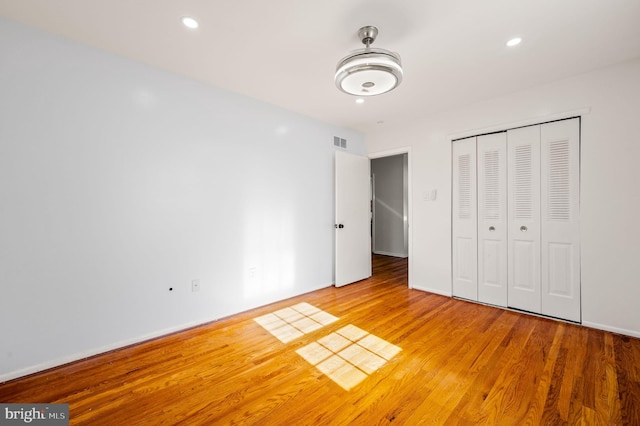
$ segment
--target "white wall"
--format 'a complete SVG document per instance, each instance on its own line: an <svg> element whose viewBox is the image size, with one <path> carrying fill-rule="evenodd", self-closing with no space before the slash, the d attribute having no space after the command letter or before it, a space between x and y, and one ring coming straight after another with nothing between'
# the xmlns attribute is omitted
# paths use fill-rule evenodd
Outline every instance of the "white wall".
<svg viewBox="0 0 640 426"><path fill-rule="evenodd" d="M640 259L640 227L637 222L640 209L640 166L640 59L564 80L421 119L417 124L402 128L392 128L367 136L368 152L376 152L411 145L412 158L413 206L411 227L413 251L412 287L447 295L451 295L451 153L449 139L450 135L473 134L474 130L497 127L508 128L511 124L532 119L543 121L550 116L589 107L589 113L583 116L581 142L582 317L586 325L640 337L640 278L635 271ZM437 202L426 202L420 195L433 188L439 189Z"/></svg>
<svg viewBox="0 0 640 426"><path fill-rule="evenodd" d="M0 23L0 382L61 363L330 285L333 281L333 135L348 138L351 152L365 154L363 135L331 126L242 96L213 88L2 19ZM200 279L200 292L191 292L191 279Z"/></svg>
<svg viewBox="0 0 640 426"><path fill-rule="evenodd" d="M371 169L374 176L375 188L374 219L374 240L373 245L374 253L400 257L408 256L404 232L405 222L405 200L406 192L404 174L407 154L402 154L387 157L375 158L371 160Z"/></svg>

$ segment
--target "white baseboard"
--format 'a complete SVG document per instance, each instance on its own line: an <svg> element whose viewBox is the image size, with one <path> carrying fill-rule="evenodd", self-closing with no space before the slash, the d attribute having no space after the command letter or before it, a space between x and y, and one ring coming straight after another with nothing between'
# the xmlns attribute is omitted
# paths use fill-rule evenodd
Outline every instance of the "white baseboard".
<svg viewBox="0 0 640 426"><path fill-rule="evenodd" d="M615 333L629 336L637 338L640 338L640 331L626 329L595 323L587 321L583 321L582 324L587 327L598 329Z"/></svg>
<svg viewBox="0 0 640 426"><path fill-rule="evenodd" d="M122 341L117 342L97 348L66 356L25 368L0 375L0 384L15 379L81 360L132 345L138 344L146 341L164 336L215 321L256 308L280 301L276 301L255 306L249 306L245 310L220 317L213 317L191 322L157 331ZM333 282L312 287L305 294L324 288L332 286ZM282 300L300 296L299 294L293 296L289 296Z"/></svg>
<svg viewBox="0 0 640 426"><path fill-rule="evenodd" d="M211 318L185 324L178 326L165 329L133 338L74 354L63 357L19 370L0 375L0 383L43 371L70 363L78 361L97 355L101 354L128 346L140 343L156 338L164 336L217 320L217 318Z"/></svg>
<svg viewBox="0 0 640 426"><path fill-rule="evenodd" d="M0 384L4 382L60 366L114 350L143 342L214 321L220 318L211 318L184 324L178 326L165 329L151 333L90 350L63 357L37 365L0 375ZM587 321L583 321L582 324L584 326L638 338L640 338L640 331L625 329ZM448 297L452 297L451 293L440 290L418 285L414 285L410 288L417 290L436 294ZM317 287L316 290L327 287L333 284L324 284Z"/></svg>

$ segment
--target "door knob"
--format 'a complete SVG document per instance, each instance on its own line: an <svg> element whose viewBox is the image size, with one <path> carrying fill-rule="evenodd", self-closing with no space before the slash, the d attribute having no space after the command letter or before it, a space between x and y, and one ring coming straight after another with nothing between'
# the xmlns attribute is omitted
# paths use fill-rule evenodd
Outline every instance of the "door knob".
<svg viewBox="0 0 640 426"><path fill-rule="evenodd" d="M495 227L494 226L490 226L489 229L490 232L494 232L495 231Z"/></svg>
<svg viewBox="0 0 640 426"><path fill-rule="evenodd" d="M528 229L526 225L525 227L524 225L520 227L520 231L523 232L527 232Z"/></svg>

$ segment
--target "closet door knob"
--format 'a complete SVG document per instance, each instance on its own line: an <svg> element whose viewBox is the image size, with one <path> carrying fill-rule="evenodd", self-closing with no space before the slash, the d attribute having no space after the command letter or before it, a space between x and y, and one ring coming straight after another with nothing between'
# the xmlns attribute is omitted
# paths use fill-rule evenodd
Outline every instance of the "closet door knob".
<svg viewBox="0 0 640 426"><path fill-rule="evenodd" d="M524 225L520 227L520 231L523 232L527 232L528 229L526 225L525 227Z"/></svg>
<svg viewBox="0 0 640 426"><path fill-rule="evenodd" d="M488 228L490 232L491 232L495 231L495 227L493 226L491 226Z"/></svg>

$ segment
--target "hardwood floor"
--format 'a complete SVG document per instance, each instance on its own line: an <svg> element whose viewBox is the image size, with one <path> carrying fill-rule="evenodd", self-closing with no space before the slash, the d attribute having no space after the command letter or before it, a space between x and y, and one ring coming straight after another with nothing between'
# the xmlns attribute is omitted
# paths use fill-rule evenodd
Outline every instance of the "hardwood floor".
<svg viewBox="0 0 640 426"><path fill-rule="evenodd" d="M328 288L246 312L213 323L0 385L0 402L70 403L71 424L111 425L236 424L285 425L466 424L522 425L527 424L640 424L640 340L596 330L407 289L405 260L375 255L373 278L341 288ZM357 370L348 363L336 370L346 382L333 380L300 355L308 347L319 347L329 334L340 334L348 325L369 334L373 355L358 346ZM328 324L284 343L254 319L303 303L311 305L331 315L315 316ZM395 355L383 349L401 348ZM348 381L357 376L363 380L356 384Z"/></svg>

